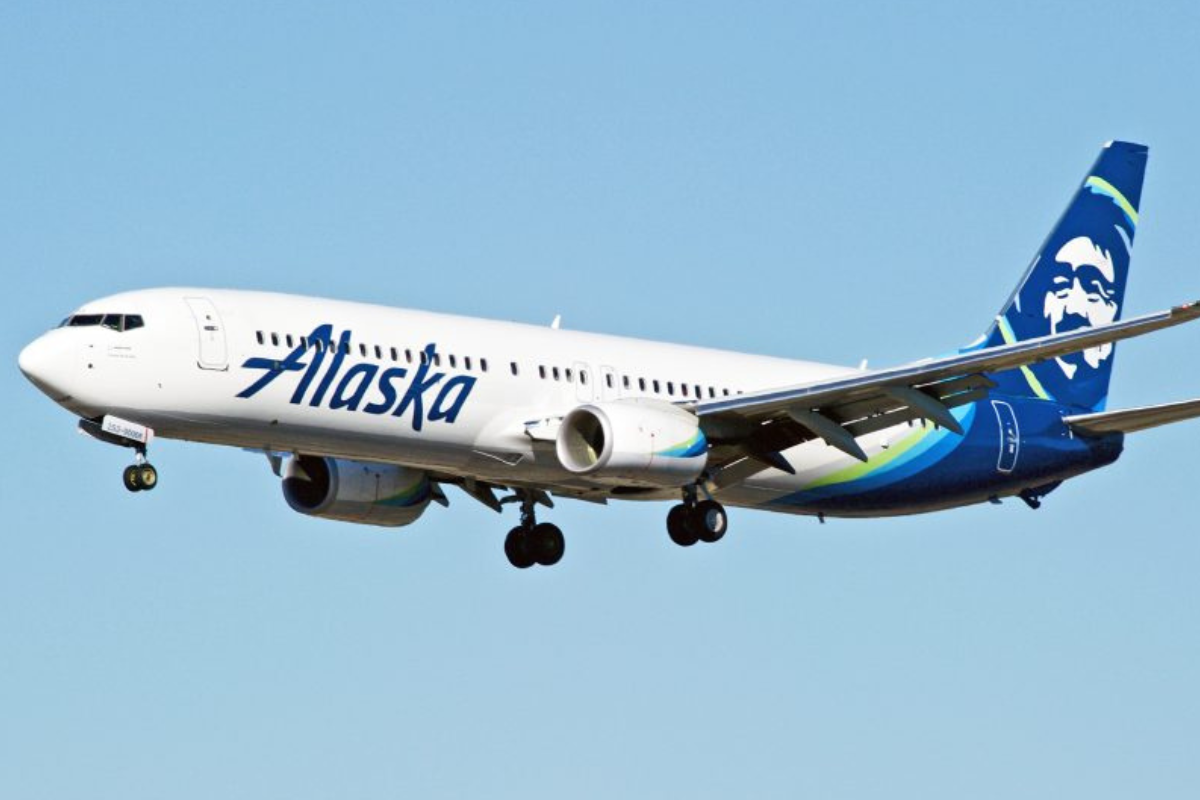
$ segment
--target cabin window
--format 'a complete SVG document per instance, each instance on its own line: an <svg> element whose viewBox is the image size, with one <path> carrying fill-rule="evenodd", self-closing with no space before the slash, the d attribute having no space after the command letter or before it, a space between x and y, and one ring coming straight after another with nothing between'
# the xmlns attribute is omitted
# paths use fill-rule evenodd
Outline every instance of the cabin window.
<svg viewBox="0 0 1200 800"><path fill-rule="evenodd" d="M689 397L689 387L685 384L681 384L680 389L682 397Z"/></svg>
<svg viewBox="0 0 1200 800"><path fill-rule="evenodd" d="M552 376L555 381L560 381L560 371L559 367L555 366L552 369Z"/></svg>
<svg viewBox="0 0 1200 800"><path fill-rule="evenodd" d="M726 388L721 391L723 391L723 395L727 397L730 396L730 389Z"/></svg>
<svg viewBox="0 0 1200 800"><path fill-rule="evenodd" d="M581 370L579 373L579 379L581 384L587 385L588 381L588 374L586 370Z"/></svg>
<svg viewBox="0 0 1200 800"><path fill-rule="evenodd" d="M673 397L675 393L675 387L673 382L669 381L668 380L667 385L668 394Z"/></svg>
<svg viewBox="0 0 1200 800"><path fill-rule="evenodd" d="M256 340L259 345L264 345L264 336L262 331L256 331ZM77 324L73 318L72 320L72 325Z"/></svg>
<svg viewBox="0 0 1200 800"><path fill-rule="evenodd" d="M427 352L423 350L418 353L419 364L426 364L428 360Z"/></svg>
<svg viewBox="0 0 1200 800"><path fill-rule="evenodd" d="M514 362L510 362L510 371L513 376L519 376L519 371L518 367L517 362L513 361Z"/></svg>
<svg viewBox="0 0 1200 800"><path fill-rule="evenodd" d="M660 384L659 379L653 379L652 384L654 393L657 394L661 393Z"/></svg>
<svg viewBox="0 0 1200 800"><path fill-rule="evenodd" d="M646 379L644 378L638 378L638 383L640 391L646 392L647 388Z"/></svg>
<svg viewBox="0 0 1200 800"><path fill-rule="evenodd" d="M624 389L628 390L631 389L631 380L629 375L623 375L622 378L622 382Z"/></svg>
<svg viewBox="0 0 1200 800"><path fill-rule="evenodd" d="M716 392L714 388L715 387L709 386L708 389L708 394L710 398L715 398L716 396Z"/></svg>
<svg viewBox="0 0 1200 800"><path fill-rule="evenodd" d="M544 365L539 365L538 369L540 378L544 380L547 376L546 369Z"/></svg>
<svg viewBox="0 0 1200 800"><path fill-rule="evenodd" d="M391 362L398 362L398 353L397 348L391 346L389 351Z"/></svg>
<svg viewBox="0 0 1200 800"><path fill-rule="evenodd" d="M409 348L404 350L405 359L407 363L411 364L413 361L412 351Z"/></svg>
<svg viewBox="0 0 1200 800"><path fill-rule="evenodd" d="M472 367L472 360L470 356L465 356L463 360L464 364L465 371L471 371Z"/></svg>
<svg viewBox="0 0 1200 800"><path fill-rule="evenodd" d="M564 370L566 382L573 382L573 372L571 368L567 368Z"/></svg>
<svg viewBox="0 0 1200 800"><path fill-rule="evenodd" d="M324 344L323 340L319 339L314 339L312 343L314 348L318 352L323 352L324 348Z"/></svg>
<svg viewBox="0 0 1200 800"><path fill-rule="evenodd" d="M605 373L605 379L607 387L611 389L614 388L614 376L610 373Z"/></svg>
<svg viewBox="0 0 1200 800"><path fill-rule="evenodd" d="M479 362L479 366L481 371L486 373L488 370L488 363L486 358L480 358Z"/></svg>
<svg viewBox="0 0 1200 800"><path fill-rule="evenodd" d="M452 354L448 356L448 363L451 368L457 368L457 360L455 355Z"/></svg>

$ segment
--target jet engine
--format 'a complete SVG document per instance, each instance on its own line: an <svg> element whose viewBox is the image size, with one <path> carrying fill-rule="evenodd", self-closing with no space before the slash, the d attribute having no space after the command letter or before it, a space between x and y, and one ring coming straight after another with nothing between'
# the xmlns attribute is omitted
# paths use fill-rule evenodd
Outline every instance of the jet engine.
<svg viewBox="0 0 1200 800"><path fill-rule="evenodd" d="M428 505L433 494L433 485L425 472L400 466L370 463L316 456L299 455L288 459L284 467L282 485L285 499L293 510L312 516L357 523L393 527L404 526L416 521Z"/></svg>
<svg viewBox="0 0 1200 800"><path fill-rule="evenodd" d="M579 406L565 416L557 433L556 450L559 461L566 470L608 485L659 488L680 487L696 481L706 466L708 444L695 415L670 403L651 399L631 399Z"/></svg>

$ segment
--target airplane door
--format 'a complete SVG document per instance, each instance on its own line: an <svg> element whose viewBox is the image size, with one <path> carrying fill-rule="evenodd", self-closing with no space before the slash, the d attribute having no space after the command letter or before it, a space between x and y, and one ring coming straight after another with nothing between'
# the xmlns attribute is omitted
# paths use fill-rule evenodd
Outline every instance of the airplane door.
<svg viewBox="0 0 1200 800"><path fill-rule="evenodd" d="M992 405L998 420L1000 445L1000 450L997 465L997 471L1005 474L1013 472L1016 466L1019 454L1020 439L1019 428L1014 410L1008 403L1001 401L992 401Z"/></svg>
<svg viewBox="0 0 1200 800"><path fill-rule="evenodd" d="M190 309L197 328L199 347L198 365L201 369L216 370L224 370L228 369L226 339L222 321L213 303L208 298L189 297L184 299Z"/></svg>

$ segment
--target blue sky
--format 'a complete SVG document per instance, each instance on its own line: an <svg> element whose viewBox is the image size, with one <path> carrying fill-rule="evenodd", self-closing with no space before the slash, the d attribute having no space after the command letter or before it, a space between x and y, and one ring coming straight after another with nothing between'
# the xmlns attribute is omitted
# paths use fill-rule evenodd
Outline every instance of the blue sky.
<svg viewBox="0 0 1200 800"><path fill-rule="evenodd" d="M309 519L289 511L264 460L238 451L161 442L153 454L163 482L153 494L130 496L119 485L127 454L75 435L72 420L24 381L15 367L19 348L87 299L141 286L184 284L270 289L536 322L562 314L565 326L820 360L881 366L950 350L983 332L1105 139L1126 138L1152 147L1126 313L1200 298L1196 87L1200 9L1194 3L780 4L179 4L7 3L0 9L0 253L6 285L0 343L9 450L0 467L0 796L122 798L487 796L1186 797L1200 787L1200 552L1193 515L1200 423L1136 435L1118 465L1064 486L1035 514L1017 502L907 519L817 522L736 510L720 545L681 551L665 537L665 505L561 505L552 516L569 538L559 567L518 573L503 560L501 538L511 524L457 493L411 528L388 532ZM1111 403L1118 407L1200 396L1196 330L1187 327L1120 345Z"/></svg>

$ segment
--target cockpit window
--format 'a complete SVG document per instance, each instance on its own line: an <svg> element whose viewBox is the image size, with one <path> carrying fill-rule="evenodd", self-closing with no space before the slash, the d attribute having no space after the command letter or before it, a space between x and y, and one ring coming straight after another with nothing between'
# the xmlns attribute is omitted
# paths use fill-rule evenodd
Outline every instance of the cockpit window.
<svg viewBox="0 0 1200 800"><path fill-rule="evenodd" d="M75 327L102 326L118 332L144 327L144 322L141 315L114 314L78 314L67 318L61 326Z"/></svg>
<svg viewBox="0 0 1200 800"><path fill-rule="evenodd" d="M70 318L68 324L71 327L95 326L100 324L103 315L93 314L83 314L81 315L75 315Z"/></svg>

